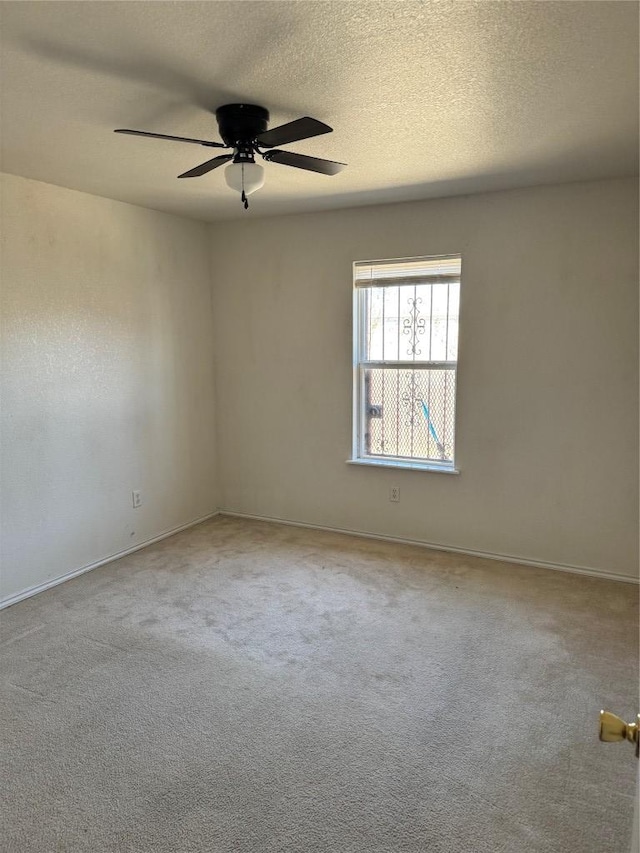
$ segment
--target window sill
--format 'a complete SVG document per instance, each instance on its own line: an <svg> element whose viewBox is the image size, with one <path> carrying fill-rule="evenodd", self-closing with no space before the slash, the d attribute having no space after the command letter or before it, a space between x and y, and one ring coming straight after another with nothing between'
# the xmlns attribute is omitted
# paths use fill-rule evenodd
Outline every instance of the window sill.
<svg viewBox="0 0 640 853"><path fill-rule="evenodd" d="M371 458L354 458L346 460L347 464L379 468L385 468L415 470L456 475L460 473L459 469L454 467L441 465L435 463L415 461L391 460Z"/></svg>

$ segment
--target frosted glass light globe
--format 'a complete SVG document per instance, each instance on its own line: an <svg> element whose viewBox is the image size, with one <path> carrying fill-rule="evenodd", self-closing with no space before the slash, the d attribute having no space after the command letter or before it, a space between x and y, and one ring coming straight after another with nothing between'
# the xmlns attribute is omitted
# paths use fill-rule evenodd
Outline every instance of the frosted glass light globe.
<svg viewBox="0 0 640 853"><path fill-rule="evenodd" d="M241 163L232 163L227 166L225 170L225 178L227 183L230 188L240 193L244 190L247 196L253 193L264 185L264 169L261 165L250 162L243 162Z"/></svg>

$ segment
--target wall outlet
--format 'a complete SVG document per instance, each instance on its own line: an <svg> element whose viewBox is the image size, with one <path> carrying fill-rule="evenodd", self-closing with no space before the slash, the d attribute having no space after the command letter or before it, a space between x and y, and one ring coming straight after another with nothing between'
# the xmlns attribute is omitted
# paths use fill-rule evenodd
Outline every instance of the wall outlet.
<svg viewBox="0 0 640 853"><path fill-rule="evenodd" d="M397 487L391 487L389 491L389 500L392 502L400 502L400 488L396 486Z"/></svg>
<svg viewBox="0 0 640 853"><path fill-rule="evenodd" d="M142 501L141 492L135 489L132 493L132 504L134 508L138 508L142 505Z"/></svg>

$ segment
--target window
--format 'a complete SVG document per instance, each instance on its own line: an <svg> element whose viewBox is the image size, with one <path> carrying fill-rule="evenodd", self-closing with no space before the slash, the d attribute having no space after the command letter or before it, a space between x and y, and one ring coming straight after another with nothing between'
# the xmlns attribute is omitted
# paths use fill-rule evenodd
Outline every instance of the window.
<svg viewBox="0 0 640 853"><path fill-rule="evenodd" d="M447 471L454 471L455 415L461 257L456 255L398 260L359 262L354 264L354 442L352 461L356 462Z"/></svg>

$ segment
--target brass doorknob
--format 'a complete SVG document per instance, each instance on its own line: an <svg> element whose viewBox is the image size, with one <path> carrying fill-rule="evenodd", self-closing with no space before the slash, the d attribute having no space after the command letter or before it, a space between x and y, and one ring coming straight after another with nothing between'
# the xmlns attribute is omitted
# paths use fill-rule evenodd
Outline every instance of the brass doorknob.
<svg viewBox="0 0 640 853"><path fill-rule="evenodd" d="M624 720L608 711L602 710L600 713L600 726L599 739L604 742L615 742L627 740L634 744L636 748L636 757L640 757L640 714L637 715L635 722L627 723Z"/></svg>

